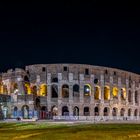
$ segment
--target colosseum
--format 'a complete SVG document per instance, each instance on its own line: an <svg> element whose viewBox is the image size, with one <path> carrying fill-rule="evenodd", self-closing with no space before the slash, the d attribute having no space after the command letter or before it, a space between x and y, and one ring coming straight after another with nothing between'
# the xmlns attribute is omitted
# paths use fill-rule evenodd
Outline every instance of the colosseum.
<svg viewBox="0 0 140 140"><path fill-rule="evenodd" d="M27 66L23 69L17 68L13 70L11 69L4 73L0 73L0 119L15 119L19 117L22 119L65 119L72 120L70 119L79 120L94 120L98 121L103 120L139 120L140 112L140 75L133 73L113 68L104 67L81 64L38 64L36 65L31 65Z"/></svg>

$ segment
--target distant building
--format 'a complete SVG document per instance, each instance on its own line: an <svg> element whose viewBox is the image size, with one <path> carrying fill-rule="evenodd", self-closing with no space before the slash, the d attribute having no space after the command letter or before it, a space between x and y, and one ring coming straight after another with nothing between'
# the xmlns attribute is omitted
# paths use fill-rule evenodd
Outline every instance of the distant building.
<svg viewBox="0 0 140 140"><path fill-rule="evenodd" d="M26 119L27 118L50 119L54 118L58 119L64 119L64 117L71 118L75 115L79 119L85 118L90 120L94 119L99 120L103 119L106 120L111 119L109 120L122 119L135 120L139 119L140 113L140 75L125 71L113 68L80 64L40 64L34 65L26 66L25 70L17 68L14 70L8 70L7 72L0 75L0 118L16 118L18 117Z"/></svg>

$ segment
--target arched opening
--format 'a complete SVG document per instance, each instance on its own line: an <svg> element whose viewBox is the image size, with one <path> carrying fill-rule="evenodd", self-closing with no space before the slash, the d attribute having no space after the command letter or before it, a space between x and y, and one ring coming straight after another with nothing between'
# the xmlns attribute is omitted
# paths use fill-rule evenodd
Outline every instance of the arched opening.
<svg viewBox="0 0 140 140"><path fill-rule="evenodd" d="M47 107L46 106L42 106L41 108L40 115L40 119L46 119L47 117Z"/></svg>
<svg viewBox="0 0 140 140"><path fill-rule="evenodd" d="M32 93L35 95L37 95L37 86L32 86Z"/></svg>
<svg viewBox="0 0 140 140"><path fill-rule="evenodd" d="M128 96L128 102L131 103L132 101L132 93L129 89Z"/></svg>
<svg viewBox="0 0 140 140"><path fill-rule="evenodd" d="M112 112L112 116L117 116L117 108L113 108Z"/></svg>
<svg viewBox="0 0 140 140"><path fill-rule="evenodd" d="M131 116L131 113L132 111L129 107L128 112L128 116Z"/></svg>
<svg viewBox="0 0 140 140"><path fill-rule="evenodd" d="M35 103L36 108L40 108L40 99L38 98L36 98Z"/></svg>
<svg viewBox="0 0 140 140"><path fill-rule="evenodd" d="M13 114L14 118L17 118L18 116L18 109L15 105Z"/></svg>
<svg viewBox="0 0 140 140"><path fill-rule="evenodd" d="M110 108L106 107L104 109L104 116L109 116L109 109Z"/></svg>
<svg viewBox="0 0 140 140"><path fill-rule="evenodd" d="M84 96L90 96L91 94L91 86L89 84L85 84L87 85L84 85Z"/></svg>
<svg viewBox="0 0 140 140"><path fill-rule="evenodd" d="M45 84L41 84L40 87L40 93L39 91L40 95L41 96L47 96L47 85Z"/></svg>
<svg viewBox="0 0 140 140"><path fill-rule="evenodd" d="M76 83L73 87L73 97L79 97L79 85L77 84Z"/></svg>
<svg viewBox="0 0 140 140"><path fill-rule="evenodd" d="M25 82L24 86L25 90L25 94L31 94L32 92L30 85L30 83Z"/></svg>
<svg viewBox="0 0 140 140"><path fill-rule="evenodd" d="M24 80L25 82L29 82L29 80L28 76L24 76Z"/></svg>
<svg viewBox="0 0 140 140"><path fill-rule="evenodd" d="M63 106L62 109L62 116L69 116L69 111L67 106Z"/></svg>
<svg viewBox="0 0 140 140"><path fill-rule="evenodd" d="M100 108L96 107L94 109L94 116L99 116L99 109Z"/></svg>
<svg viewBox="0 0 140 140"><path fill-rule="evenodd" d="M58 114L58 108L56 106L52 106L51 111L52 111L52 115L55 116L59 115Z"/></svg>
<svg viewBox="0 0 140 140"><path fill-rule="evenodd" d="M101 94L101 88L99 86L95 86L95 91L94 98L95 100L99 100L101 97L100 98Z"/></svg>
<svg viewBox="0 0 140 140"><path fill-rule="evenodd" d="M25 105L22 107L22 116L24 119L28 119L29 117L29 106Z"/></svg>
<svg viewBox="0 0 140 140"><path fill-rule="evenodd" d="M105 86L104 89L104 100L109 100L110 98L110 87L109 86Z"/></svg>
<svg viewBox="0 0 140 140"><path fill-rule="evenodd" d="M121 99L124 100L126 99L126 89L125 88L121 88Z"/></svg>
<svg viewBox="0 0 140 140"><path fill-rule="evenodd" d="M125 109L123 108L121 108L120 112L120 116L124 116L125 112Z"/></svg>
<svg viewBox="0 0 140 140"><path fill-rule="evenodd" d="M89 116L90 114L90 112L89 107L84 107L84 116Z"/></svg>
<svg viewBox="0 0 140 140"><path fill-rule="evenodd" d="M62 86L62 97L65 98L69 98L69 86L65 84L65 85Z"/></svg>
<svg viewBox="0 0 140 140"><path fill-rule="evenodd" d="M135 109L134 114L135 117L138 116L138 109Z"/></svg>
<svg viewBox="0 0 140 140"><path fill-rule="evenodd" d="M2 109L2 111L4 119L7 119L8 117L8 107L6 106L5 105Z"/></svg>
<svg viewBox="0 0 140 140"><path fill-rule="evenodd" d="M79 109L76 105L73 110L73 116L79 116Z"/></svg>
<svg viewBox="0 0 140 140"><path fill-rule="evenodd" d="M113 92L112 90L113 98L117 98L118 96L118 88L117 87L113 87Z"/></svg>
<svg viewBox="0 0 140 140"><path fill-rule="evenodd" d="M135 91L135 103L138 103L138 93L139 92Z"/></svg>
<svg viewBox="0 0 140 140"><path fill-rule="evenodd" d="M56 85L52 85L51 88L51 97L54 98L58 98L58 86Z"/></svg>

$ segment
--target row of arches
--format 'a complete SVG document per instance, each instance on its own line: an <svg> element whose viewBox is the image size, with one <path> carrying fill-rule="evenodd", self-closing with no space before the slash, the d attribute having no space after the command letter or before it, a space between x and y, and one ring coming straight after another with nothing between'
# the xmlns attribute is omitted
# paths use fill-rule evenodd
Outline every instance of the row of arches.
<svg viewBox="0 0 140 140"><path fill-rule="evenodd" d="M118 110L119 109L115 107L111 110L110 108L106 107L103 109L103 116L109 116L110 112L112 115L113 116L124 116L126 111L124 108L121 108L120 111L120 115ZM128 116L133 116L131 115L136 116L138 116L139 112L138 113L138 109L136 109L134 110L134 114L132 114L132 109L128 109L127 117ZM63 106L65 107L62 107L62 116L67 115L65 116L69 115L69 110L67 106ZM90 116L90 108L88 107L84 107L83 110L83 115L86 116ZM79 116L79 109L76 105L73 109L73 116ZM95 107L94 110L94 116L99 116L101 112L100 113L99 107Z"/></svg>

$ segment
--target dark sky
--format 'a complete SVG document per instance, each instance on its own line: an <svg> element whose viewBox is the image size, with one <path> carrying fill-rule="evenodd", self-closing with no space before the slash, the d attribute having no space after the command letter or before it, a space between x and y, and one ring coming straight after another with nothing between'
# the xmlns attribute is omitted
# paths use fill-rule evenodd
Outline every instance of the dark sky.
<svg viewBox="0 0 140 140"><path fill-rule="evenodd" d="M62 3L63 2L41 3L11 3L0 5L0 71L4 71L10 68L20 67L24 67L25 65L43 63L84 63L88 64L105 66L114 67L138 73L140 73L140 47L140 9L138 3L134 3L133 1L124 3L120 2L116 3L110 3L93 0L92 2L82 2L72 3L68 2Z"/></svg>

